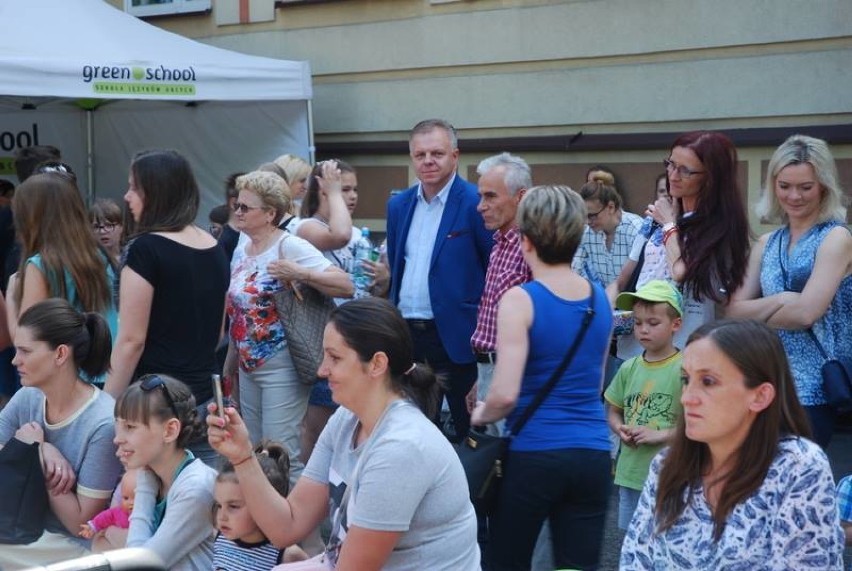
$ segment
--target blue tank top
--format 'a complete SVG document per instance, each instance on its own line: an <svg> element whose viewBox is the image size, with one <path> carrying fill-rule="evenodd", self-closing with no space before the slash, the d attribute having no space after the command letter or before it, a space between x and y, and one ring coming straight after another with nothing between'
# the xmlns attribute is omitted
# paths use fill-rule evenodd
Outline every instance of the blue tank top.
<svg viewBox="0 0 852 571"><path fill-rule="evenodd" d="M595 284L591 284L595 289L595 314L574 359L552 390L517 436L513 437L510 446L512 451L537 451L576 448L599 450L609 450L608 427L601 396L604 357L609 347L612 324L612 312L603 289ZM589 305L589 298L573 301L560 298L537 280L521 286L531 298L533 306L533 321L528 333L529 351L516 407L507 418L506 426L511 427L531 402L559 365L579 332L583 317Z"/></svg>

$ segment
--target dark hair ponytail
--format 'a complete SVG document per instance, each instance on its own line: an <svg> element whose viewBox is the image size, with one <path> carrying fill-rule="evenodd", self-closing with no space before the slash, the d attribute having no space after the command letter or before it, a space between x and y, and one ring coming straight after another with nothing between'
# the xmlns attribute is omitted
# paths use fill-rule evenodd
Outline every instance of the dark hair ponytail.
<svg viewBox="0 0 852 571"><path fill-rule="evenodd" d="M436 414L440 399L440 387L438 379L428 366L413 361L413 343L406 323L396 307L387 300L373 297L367 297L348 302L336 308L332 313L330 321L349 347L358 353L361 362L369 362L377 352L383 352L387 357L392 389L414 402L430 419Z"/></svg>
<svg viewBox="0 0 852 571"><path fill-rule="evenodd" d="M286 497L290 490L290 459L286 447L280 442L268 440L263 440L253 449L262 470L267 479L275 490L282 496ZM225 461L222 466L217 477L217 482L228 481L237 481L234 467L229 461Z"/></svg>
<svg viewBox="0 0 852 571"><path fill-rule="evenodd" d="M17 326L29 329L35 339L47 343L52 349L64 344L70 348L75 366L92 378L105 374L109 369L112 340L108 325L102 316L96 313L81 313L72 307L67 300L59 298L51 298L35 304L22 313Z"/></svg>

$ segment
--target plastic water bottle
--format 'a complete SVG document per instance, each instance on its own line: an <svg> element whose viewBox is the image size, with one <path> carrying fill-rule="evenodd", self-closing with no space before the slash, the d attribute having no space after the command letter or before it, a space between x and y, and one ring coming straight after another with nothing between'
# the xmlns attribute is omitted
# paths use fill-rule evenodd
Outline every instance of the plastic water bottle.
<svg viewBox="0 0 852 571"><path fill-rule="evenodd" d="M365 260L373 261L373 255L374 247L369 236L371 231L366 227L361 228L361 237L356 243L354 249L354 256L353 279L356 289L363 290L368 290L373 278L366 272L362 262Z"/></svg>

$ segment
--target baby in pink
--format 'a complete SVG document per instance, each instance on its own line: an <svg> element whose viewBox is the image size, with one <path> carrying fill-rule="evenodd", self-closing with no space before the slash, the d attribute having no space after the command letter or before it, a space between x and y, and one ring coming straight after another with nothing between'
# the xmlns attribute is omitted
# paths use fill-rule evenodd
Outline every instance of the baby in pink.
<svg viewBox="0 0 852 571"><path fill-rule="evenodd" d="M92 539L97 532L102 531L111 526L125 529L129 528L129 519L134 503L136 483L136 475L134 470L130 470L122 477L121 484L121 502L116 506L102 511L86 524L81 524L79 535L86 539Z"/></svg>

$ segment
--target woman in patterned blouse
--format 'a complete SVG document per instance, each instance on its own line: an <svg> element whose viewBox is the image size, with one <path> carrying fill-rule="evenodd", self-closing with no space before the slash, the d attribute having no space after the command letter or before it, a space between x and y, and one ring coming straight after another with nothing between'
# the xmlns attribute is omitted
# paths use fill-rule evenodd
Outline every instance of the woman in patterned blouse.
<svg viewBox="0 0 852 571"><path fill-rule="evenodd" d="M806 438L810 433L806 416L796 396L790 370L780 338L767 326L756 321L719 321L702 326L691 335L683 356L683 415L671 445L656 457L622 548L620 569L714 570L755 569L842 569L843 535L839 524L830 465L821 448Z"/></svg>

